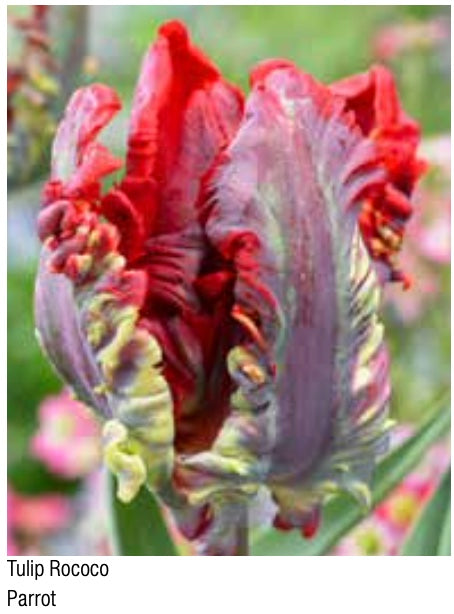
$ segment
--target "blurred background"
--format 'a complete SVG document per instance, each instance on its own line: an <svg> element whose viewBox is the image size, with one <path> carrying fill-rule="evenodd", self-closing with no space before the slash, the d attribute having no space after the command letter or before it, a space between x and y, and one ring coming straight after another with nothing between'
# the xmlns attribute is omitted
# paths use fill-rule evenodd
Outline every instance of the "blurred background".
<svg viewBox="0 0 454 614"><path fill-rule="evenodd" d="M108 554L103 474L99 468L98 426L84 407L69 396L41 353L34 334L32 302L34 281L39 248L34 227L42 183L48 172L49 149L55 127L70 94L76 87L97 80L117 88L125 107L103 139L117 154L123 151L129 109L141 58L162 22L175 17L186 22L196 43L218 64L226 78L248 90L248 72L259 60L284 56L327 83L367 69L375 61L389 66L396 76L404 107L421 124L423 139L421 153L431 166L415 197L415 213L409 225L401 262L414 281L409 291L396 286L385 296L384 315L392 358L393 395L391 413L398 422L395 437L397 442L408 436L425 417L429 407L450 388L450 7L424 6L306 6L179 6L81 6L9 6L8 47L8 545L11 554ZM334 555L393 555L449 462L448 442L441 442L427 456L422 466L356 530L339 544Z"/></svg>

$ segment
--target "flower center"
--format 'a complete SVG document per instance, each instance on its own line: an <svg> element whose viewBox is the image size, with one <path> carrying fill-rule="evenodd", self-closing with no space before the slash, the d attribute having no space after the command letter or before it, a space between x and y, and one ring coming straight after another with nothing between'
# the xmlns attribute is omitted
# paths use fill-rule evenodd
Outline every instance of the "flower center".
<svg viewBox="0 0 454 614"><path fill-rule="evenodd" d="M373 529L369 529L360 533L357 537L357 542L358 546L365 555L370 556L375 556L379 554L383 551L383 544L377 532Z"/></svg>
<svg viewBox="0 0 454 614"><path fill-rule="evenodd" d="M397 495L390 505L390 516L392 521L400 526L405 527L409 525L413 520L417 512L419 507L417 498L412 494L408 493L406 494Z"/></svg>
<svg viewBox="0 0 454 614"><path fill-rule="evenodd" d="M76 425L73 417L69 415L63 415L56 418L53 427L53 435L54 440L59 442L64 441L68 439L74 434L76 429Z"/></svg>

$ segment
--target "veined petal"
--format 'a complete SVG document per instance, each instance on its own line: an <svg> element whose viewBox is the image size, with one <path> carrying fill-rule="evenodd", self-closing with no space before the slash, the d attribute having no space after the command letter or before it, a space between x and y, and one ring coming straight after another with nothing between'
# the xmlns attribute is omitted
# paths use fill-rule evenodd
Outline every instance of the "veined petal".
<svg viewBox="0 0 454 614"><path fill-rule="evenodd" d="M344 110L344 103L325 88L290 65L270 63L260 66L253 76L254 89L246 107L245 120L211 180L210 197L205 204L206 232L211 242L236 269L235 302L231 315L244 327L243 342L229 354L239 356L230 372L239 387L232 401L232 411L210 452L187 459L187 468L218 480L198 479L201 500L208 489L223 490L218 481L223 479L225 492L253 493L261 480L267 483L280 507L280 525L307 527L314 522L313 511L327 493L339 486L364 495L376 455L386 447L384 431L389 391L387 360L377 313L381 290L358 231L358 215L362 197L385 179L382 172L376 168L376 151L373 143L364 138Z"/></svg>
<svg viewBox="0 0 454 614"><path fill-rule="evenodd" d="M421 167L415 156L419 136L416 125L402 112L391 76L381 68L327 88L285 61L275 60L260 65L252 75L252 92L243 115L243 97L190 41L183 25L174 21L163 26L145 58L132 107L125 177L106 194L102 194L101 179L121 164L96 138L120 107L116 93L100 84L83 88L73 96L54 142L51 179L45 187L37 231L45 245L37 284L36 313L42 344L59 372L103 419L104 460L118 479L118 497L129 502L145 483L171 508L183 534L200 542L201 554L235 554L247 507L260 490L272 495L276 528L299 527L307 538L315 532L324 498L339 488L352 492L364 505L368 503L368 483L376 459L387 447L388 360L378 313L381 289L379 279L400 278L394 260L411 207L408 198Z"/></svg>

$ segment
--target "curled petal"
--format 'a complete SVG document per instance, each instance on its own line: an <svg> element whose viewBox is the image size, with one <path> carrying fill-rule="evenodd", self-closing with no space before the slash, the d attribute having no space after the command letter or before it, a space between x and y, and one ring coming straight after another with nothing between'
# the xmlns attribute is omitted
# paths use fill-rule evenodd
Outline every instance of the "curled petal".
<svg viewBox="0 0 454 614"><path fill-rule="evenodd" d="M80 165L70 178L66 185L66 192L73 194L83 194L87 187L96 186L101 179L122 167L122 162L113 156L107 148L98 143L90 143L85 149Z"/></svg>
<svg viewBox="0 0 454 614"><path fill-rule="evenodd" d="M128 431L124 424L117 420L112 420L105 423L103 431L104 447L104 461L113 474L117 476L118 482L118 489L117 496L122 502L127 503L131 501L137 494L141 486L146 482L147 474L147 469L144 461L141 455L141 449L131 441Z"/></svg>
<svg viewBox="0 0 454 614"><path fill-rule="evenodd" d="M35 316L38 338L44 350L62 378L72 386L81 400L89 406L95 408L106 416L110 417L110 410L104 395L95 393L101 382L101 375L99 369L94 360L89 347L81 332L72 286L69 280L63 275L59 275L49 272L48 263L50 255L47 250L43 250L41 257L35 292Z"/></svg>
<svg viewBox="0 0 454 614"><path fill-rule="evenodd" d="M119 249L122 254L129 260L134 260L142 255L144 251L145 231L143 219L139 215L130 199L122 190L114 189L109 192L101 201L101 211L110 222L116 227L121 229L121 233Z"/></svg>
<svg viewBox="0 0 454 614"><path fill-rule="evenodd" d="M146 297L146 278L143 270L127 271L125 258L118 252L120 242L118 229L100 216L98 201L86 199L90 195L85 189L98 179L97 172L108 167L109 153L92 140L113 113L115 99L110 90L93 86L75 95L61 129L54 152L56 156L60 146L73 152L75 163L74 173L63 182L61 176L55 176L46 191L47 197L38 225L41 237L48 245L41 260L36 292L36 315L37 327L44 347L57 370L87 404L94 408L111 426L106 437L106 459L119 478L120 495L125 499L131 498L143 480L157 490L173 492L170 480L173 467L173 403L167 382L161 374L162 352L157 340L140 325L140 310ZM77 199L71 186L85 174L87 183L79 183L82 191Z"/></svg>
<svg viewBox="0 0 454 614"><path fill-rule="evenodd" d="M377 269L382 280L401 281L408 285L408 277L398 268L395 257L401 247L405 226L413 211L410 197L417 181L426 168L426 163L417 157L420 133L418 124L404 112L401 106L393 76L389 70L381 66L374 66L368 72L353 76L330 85L331 91L346 100L346 108L353 113L356 121L364 135L368 136L374 141L381 164L386 172L386 180L381 188L372 191L363 206L359 221L361 230L369 252L378 264Z"/></svg>
<svg viewBox="0 0 454 614"><path fill-rule="evenodd" d="M160 346L152 336L139 326L139 307L144 298L142 274L124 272L124 261L118 254L109 253L101 262L94 260L89 274L72 284L63 276L50 272L46 260L42 258L36 294L36 321L43 345L62 376L74 387L81 399L91 406L106 419L111 419L107 427L105 457L108 464L119 477L119 494L125 500L129 500L137 491L141 483L145 482L157 490L168 488L173 465L173 405L168 385L160 373L162 357Z"/></svg>
<svg viewBox="0 0 454 614"><path fill-rule="evenodd" d="M120 109L121 104L114 90L101 84L95 84L77 90L70 100L66 109L64 118L59 125L52 149L51 174L51 180L64 183L71 181L74 188L84 187L83 180L87 186L96 183L105 175L117 169L122 165L121 161L117 160L103 147L94 141L100 132Z"/></svg>

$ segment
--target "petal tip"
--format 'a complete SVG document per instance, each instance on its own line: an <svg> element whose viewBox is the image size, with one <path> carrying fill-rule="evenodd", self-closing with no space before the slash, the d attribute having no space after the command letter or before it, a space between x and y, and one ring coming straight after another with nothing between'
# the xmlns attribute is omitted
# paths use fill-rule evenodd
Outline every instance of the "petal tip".
<svg viewBox="0 0 454 614"><path fill-rule="evenodd" d="M189 37L187 29L184 23L178 20L171 20L161 25L158 31L159 35L164 37L174 46L188 46L189 42Z"/></svg>
<svg viewBox="0 0 454 614"><path fill-rule="evenodd" d="M291 61L280 58L270 59L261 62L256 65L252 70L250 76L250 83L251 87L256 87L261 85L265 80L270 73L276 70L283 69L294 69L295 65Z"/></svg>

